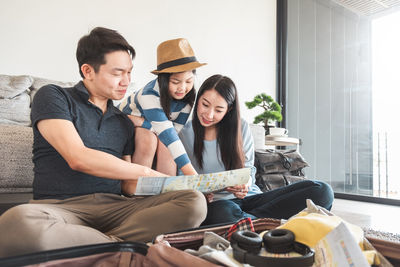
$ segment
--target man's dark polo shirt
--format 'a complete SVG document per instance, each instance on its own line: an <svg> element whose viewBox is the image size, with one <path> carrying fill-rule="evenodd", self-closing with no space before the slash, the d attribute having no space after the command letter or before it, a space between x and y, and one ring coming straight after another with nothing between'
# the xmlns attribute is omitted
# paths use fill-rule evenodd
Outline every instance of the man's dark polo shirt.
<svg viewBox="0 0 400 267"><path fill-rule="evenodd" d="M113 106L112 100L108 101L107 110L105 114L97 107L88 101L89 95L82 81L71 88L64 88L54 85L48 85L41 88L36 94L32 104L31 117L34 135L33 152L34 174L33 189L34 199L63 199L76 196L94 193L110 193L121 194L120 181L111 179L101 178L80 172L72 170L67 163L61 156L43 137L37 129L37 122L46 119L64 119L72 122L86 147L106 152L120 158L124 155L132 155L134 148L134 129L133 125L127 116Z"/></svg>

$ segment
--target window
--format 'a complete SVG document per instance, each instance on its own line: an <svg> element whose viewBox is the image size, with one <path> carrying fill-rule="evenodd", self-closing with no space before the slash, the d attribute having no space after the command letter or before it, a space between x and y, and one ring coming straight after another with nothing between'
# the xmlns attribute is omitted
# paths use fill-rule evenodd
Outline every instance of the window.
<svg viewBox="0 0 400 267"><path fill-rule="evenodd" d="M351 3L361 1L301 0L278 1L278 16L286 15L286 28L278 29L278 35L283 36L282 55L277 57L283 61L278 62L279 70L278 83L280 100L284 107L284 126L288 128L290 135L301 139L302 143L300 151L312 167L306 169L306 176L330 183L336 193L373 197L390 197L381 190L386 188L386 175L391 173L381 170L389 165L376 164L386 159L386 150L382 150L383 135L380 133L379 144L375 136L377 132L376 123L375 103L378 98L374 74L376 70L373 38L375 34L374 17L370 14L371 9L362 10L355 6L347 6L341 2ZM376 157L378 151L380 156L379 162ZM386 99L391 96L385 93ZM400 198L391 194L392 198ZM382 149L377 150L377 145Z"/></svg>
<svg viewBox="0 0 400 267"><path fill-rule="evenodd" d="M400 11L396 12L372 19L371 23L372 63L372 88L373 104L372 108L373 112L373 134L374 152L373 156L374 176L374 196L400 199L400 180L398 177L397 167L400 161L400 125L398 122L399 102L396 96L400 95L400 73L398 65L400 61L400 36L393 31L396 31L393 25L400 25Z"/></svg>

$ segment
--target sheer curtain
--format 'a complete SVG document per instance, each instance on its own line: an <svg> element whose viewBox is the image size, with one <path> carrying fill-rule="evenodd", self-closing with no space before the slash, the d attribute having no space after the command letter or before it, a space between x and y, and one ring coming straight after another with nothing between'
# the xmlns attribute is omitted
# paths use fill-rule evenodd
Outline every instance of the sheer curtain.
<svg viewBox="0 0 400 267"><path fill-rule="evenodd" d="M288 0L287 5L287 24L286 85L285 92L286 102L284 106L286 114L286 126L289 130L289 136L301 138L300 151L311 166L305 170L308 177L326 181L331 184L335 192L339 192L366 195L373 195L373 167L371 65L371 20L367 17L355 13L329 0Z"/></svg>

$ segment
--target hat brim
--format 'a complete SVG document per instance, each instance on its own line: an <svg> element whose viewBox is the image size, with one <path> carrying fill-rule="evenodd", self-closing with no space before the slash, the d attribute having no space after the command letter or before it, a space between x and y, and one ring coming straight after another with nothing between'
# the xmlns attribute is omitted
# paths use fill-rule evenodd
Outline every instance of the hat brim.
<svg viewBox="0 0 400 267"><path fill-rule="evenodd" d="M161 71L155 70L154 70L150 72L154 74L167 73L176 73L183 72L195 69L202 66L206 65L207 63L192 62L181 65L171 67L160 70Z"/></svg>

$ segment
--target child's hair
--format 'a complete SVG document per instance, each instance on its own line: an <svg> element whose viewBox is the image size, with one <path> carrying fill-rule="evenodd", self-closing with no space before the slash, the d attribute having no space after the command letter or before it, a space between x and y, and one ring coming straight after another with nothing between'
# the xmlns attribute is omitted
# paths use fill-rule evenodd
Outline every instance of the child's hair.
<svg viewBox="0 0 400 267"><path fill-rule="evenodd" d="M110 29L99 27L95 27L89 34L84 36L79 40L76 53L76 57L78 62L79 67L79 71L82 78L85 78L81 70L81 66L84 64L88 64L91 65L96 73L98 72L100 65L105 64L105 55L111 52L120 51L127 51L130 55L132 59L135 57L135 51L133 47L127 42L125 38L116 31Z"/></svg>
<svg viewBox="0 0 400 267"><path fill-rule="evenodd" d="M194 155L200 167L203 168L203 161L204 139L205 129L200 123L197 112L200 97L208 90L215 90L224 98L228 105L228 110L223 119L216 125L217 133L217 143L220 150L221 158L226 170L238 169L244 167L244 158L240 119L240 112L236 87L233 81L228 77L220 75L214 75L205 80L199 89L197 99L194 108L194 114L192 122L194 133Z"/></svg>
<svg viewBox="0 0 400 267"><path fill-rule="evenodd" d="M173 99L170 94L169 91L169 82L170 76L174 73L159 73L158 76L158 81L160 93L160 103L166 116L170 119L170 104ZM196 97L196 91L193 84L193 87L185 96L181 101L188 103L192 108ZM193 74L196 74L196 69L192 70Z"/></svg>

